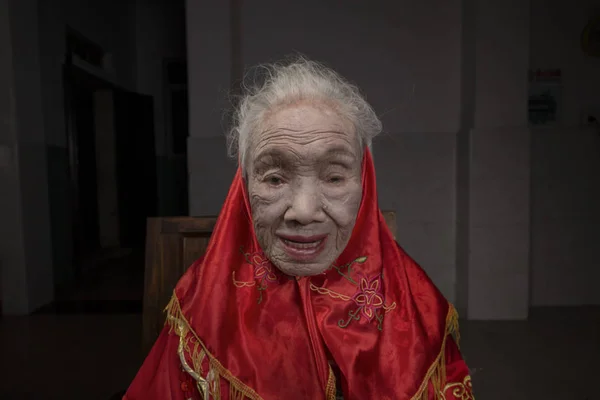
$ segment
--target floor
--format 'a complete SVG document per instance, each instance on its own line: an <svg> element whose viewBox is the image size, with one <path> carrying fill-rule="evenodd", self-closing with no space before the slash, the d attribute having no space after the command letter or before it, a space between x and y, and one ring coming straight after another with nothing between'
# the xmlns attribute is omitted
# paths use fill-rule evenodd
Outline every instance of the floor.
<svg viewBox="0 0 600 400"><path fill-rule="evenodd" d="M134 279L130 273L108 286L101 273L88 282L89 286L71 299L30 317L0 318L0 400L24 399L61 399L110 400L117 393L127 388L143 359L141 352L141 276ZM490 322L462 321L461 326L461 349L471 369L475 391L479 400L600 400L600 392L596 386L596 380L600 375L600 308L533 309L528 322ZM94 287L103 285L105 289L95 291ZM118 276L119 270L110 272L111 276Z"/></svg>

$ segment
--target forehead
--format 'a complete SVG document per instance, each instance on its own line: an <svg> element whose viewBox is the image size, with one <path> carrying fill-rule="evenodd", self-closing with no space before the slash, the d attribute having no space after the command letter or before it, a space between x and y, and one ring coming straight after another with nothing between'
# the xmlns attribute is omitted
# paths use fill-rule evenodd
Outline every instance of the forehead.
<svg viewBox="0 0 600 400"><path fill-rule="evenodd" d="M253 137L251 148L252 158L256 160L262 155L280 153L292 152L295 156L307 159L312 159L335 153L346 153L353 156L358 157L360 145L352 124L331 107L323 104L315 104L301 103L277 110L267 115L261 128Z"/></svg>

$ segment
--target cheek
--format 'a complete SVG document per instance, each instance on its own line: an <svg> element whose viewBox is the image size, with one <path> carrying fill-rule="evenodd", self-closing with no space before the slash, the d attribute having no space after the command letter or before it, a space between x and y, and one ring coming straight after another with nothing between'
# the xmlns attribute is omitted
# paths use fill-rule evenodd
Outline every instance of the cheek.
<svg viewBox="0 0 600 400"><path fill-rule="evenodd" d="M286 193L282 190L271 190L259 184L250 184L248 188L252 217L255 229L259 235L271 230L275 227L285 211L286 207Z"/></svg>
<svg viewBox="0 0 600 400"><path fill-rule="evenodd" d="M362 197L362 187L360 183L355 183L350 187L346 188L343 194L336 196L329 196L326 203L329 215L339 228L346 230L351 230L353 227L355 222Z"/></svg>

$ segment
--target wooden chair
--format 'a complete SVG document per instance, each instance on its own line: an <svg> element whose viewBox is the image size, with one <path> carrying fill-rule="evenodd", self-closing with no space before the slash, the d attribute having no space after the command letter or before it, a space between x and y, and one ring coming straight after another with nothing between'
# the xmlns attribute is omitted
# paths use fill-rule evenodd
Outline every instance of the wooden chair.
<svg viewBox="0 0 600 400"><path fill-rule="evenodd" d="M180 217L148 218L147 227L145 273L143 308L143 347L144 355L148 352L157 338L164 325L165 316L163 310L168 303L177 282L188 267L197 259L204 254L217 219L214 215L210 217ZM396 224L395 211L383 211L385 220L392 233L396 238Z"/></svg>

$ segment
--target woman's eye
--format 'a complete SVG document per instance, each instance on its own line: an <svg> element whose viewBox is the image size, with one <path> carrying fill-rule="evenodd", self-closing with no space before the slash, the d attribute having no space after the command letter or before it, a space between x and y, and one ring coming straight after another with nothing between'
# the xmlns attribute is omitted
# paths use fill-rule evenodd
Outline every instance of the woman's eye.
<svg viewBox="0 0 600 400"><path fill-rule="evenodd" d="M265 180L268 184L274 186L278 186L282 184L283 182L283 180L278 176L270 176L265 179Z"/></svg>
<svg viewBox="0 0 600 400"><path fill-rule="evenodd" d="M334 184L338 184L342 182L343 182L343 177L339 176L332 176L328 178L328 182Z"/></svg>

